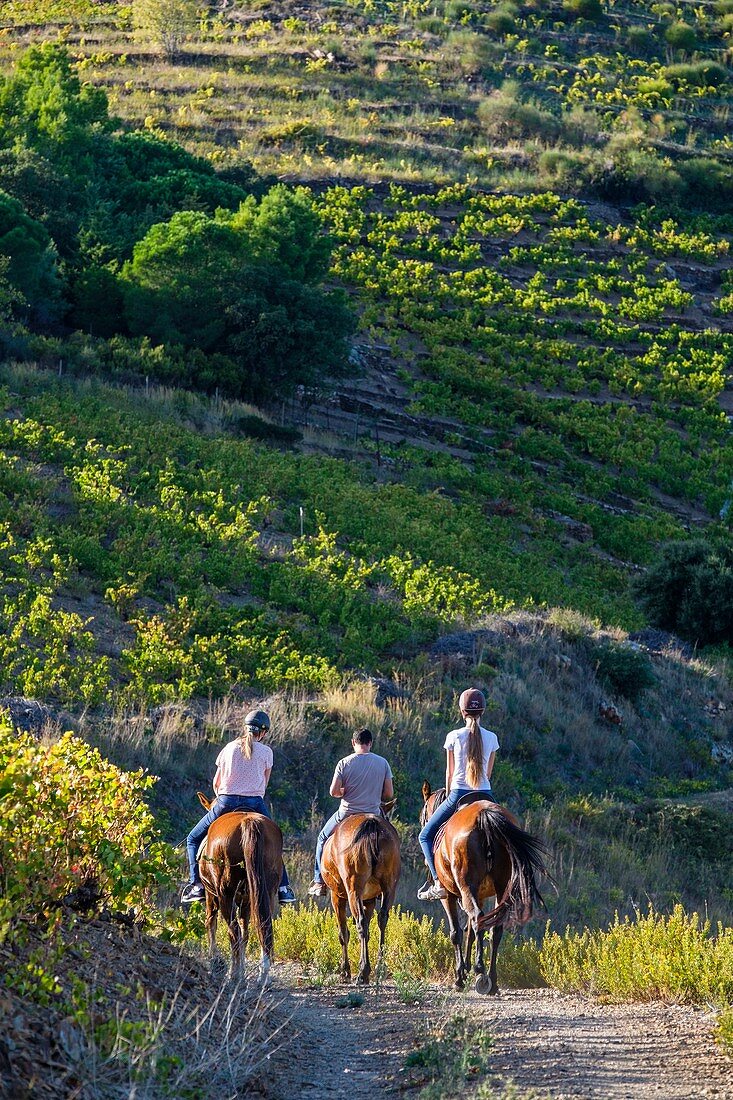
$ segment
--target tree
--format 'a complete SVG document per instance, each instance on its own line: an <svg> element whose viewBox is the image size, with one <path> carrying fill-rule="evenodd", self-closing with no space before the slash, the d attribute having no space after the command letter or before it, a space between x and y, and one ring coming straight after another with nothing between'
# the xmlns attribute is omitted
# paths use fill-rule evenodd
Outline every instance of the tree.
<svg viewBox="0 0 733 1100"><path fill-rule="evenodd" d="M136 30L160 47L167 57L174 58L180 54L182 44L186 37L194 33L197 27L199 11L202 6L199 0L132 0L133 22Z"/></svg>
<svg viewBox="0 0 733 1100"><path fill-rule="evenodd" d="M47 231L41 224L26 214L20 202L0 190L0 254L9 258L7 278L20 292L37 320L44 324L56 319L61 311L61 281L59 276L55 249Z"/></svg>
<svg viewBox="0 0 733 1100"><path fill-rule="evenodd" d="M701 645L724 642L733 643L733 547L728 542L697 540L669 542L663 549L661 557L638 582L637 589L647 613L654 624Z"/></svg>
<svg viewBox="0 0 733 1100"><path fill-rule="evenodd" d="M121 280L129 329L134 334L149 337L153 342L192 348L223 357L220 370L198 381L209 389L216 385L236 395L269 398L293 390L297 385L313 386L326 375L335 375L347 370L348 340L354 322L342 294L324 291L316 282L327 269L329 244L320 232L320 221L307 195L276 186L260 203L248 199L235 215L220 212L213 218L202 212L184 211L151 228L135 247L132 258L123 268Z"/></svg>
<svg viewBox="0 0 733 1100"><path fill-rule="evenodd" d="M83 168L91 134L94 130L111 128L107 97L103 90L87 85L82 86L64 47L57 44L45 43L30 48L21 55L17 63L14 75L0 78L0 148L22 146L53 151L56 158L62 158L74 176Z"/></svg>
<svg viewBox="0 0 733 1100"><path fill-rule="evenodd" d="M311 193L302 187L293 191L280 183L272 188L258 201L253 195L247 198L232 217L222 214L223 219L239 233L246 243L246 250L250 260L281 268L289 278L315 285L324 278L328 270L332 242L323 232L321 220L314 206Z"/></svg>

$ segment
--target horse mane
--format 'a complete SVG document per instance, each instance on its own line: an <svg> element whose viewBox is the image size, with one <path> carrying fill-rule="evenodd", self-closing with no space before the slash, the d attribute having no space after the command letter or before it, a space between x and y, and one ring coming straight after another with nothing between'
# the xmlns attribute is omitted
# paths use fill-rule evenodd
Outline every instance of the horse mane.
<svg viewBox="0 0 733 1100"><path fill-rule="evenodd" d="M352 847L358 852L358 858L368 858L371 862L372 871L374 869L379 858L380 852L380 842L384 834L381 820L377 817L371 816L366 818L359 824L352 841Z"/></svg>
<svg viewBox="0 0 733 1100"><path fill-rule="evenodd" d="M530 918L535 904L547 908L535 882L535 875L541 874L550 877L544 861L546 850L542 842L512 822L498 806L486 806L478 814L476 824L484 838L486 845L487 866L490 870L495 864L499 846L504 848L511 863L511 874L505 891L493 911L484 915L480 920L480 927L490 928L499 923L510 925L524 925Z"/></svg>

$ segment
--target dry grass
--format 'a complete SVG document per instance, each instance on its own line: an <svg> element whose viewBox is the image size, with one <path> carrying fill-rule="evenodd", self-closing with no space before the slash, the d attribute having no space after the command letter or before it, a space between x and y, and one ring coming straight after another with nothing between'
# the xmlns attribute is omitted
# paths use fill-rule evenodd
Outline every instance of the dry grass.
<svg viewBox="0 0 733 1100"><path fill-rule="evenodd" d="M261 990L255 983L225 984L211 979L208 968L192 956L154 938L96 920L66 929L55 947L35 931L2 958L5 978L0 1019L0 1050L4 1051L3 1080L11 1096L32 1094L44 1100L128 1100L133 1096L147 1100L160 1097L232 1098L249 1093L267 1060L281 1045L290 1015L282 996ZM57 991L51 1000L28 988L28 964L53 976Z"/></svg>

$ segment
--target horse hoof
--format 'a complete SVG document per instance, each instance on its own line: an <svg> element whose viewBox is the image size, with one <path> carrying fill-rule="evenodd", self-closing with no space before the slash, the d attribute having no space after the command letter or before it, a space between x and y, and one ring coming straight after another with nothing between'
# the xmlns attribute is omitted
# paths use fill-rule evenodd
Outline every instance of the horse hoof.
<svg viewBox="0 0 733 1100"><path fill-rule="evenodd" d="M463 991L466 982L462 979L456 979L454 984L454 988L459 991Z"/></svg>
<svg viewBox="0 0 733 1100"><path fill-rule="evenodd" d="M361 985L367 985L369 982L369 975L359 975L356 980L356 984Z"/></svg>
<svg viewBox="0 0 733 1100"><path fill-rule="evenodd" d="M492 991L492 984L490 978L484 972L477 975L475 982L475 989L478 994L490 994Z"/></svg>

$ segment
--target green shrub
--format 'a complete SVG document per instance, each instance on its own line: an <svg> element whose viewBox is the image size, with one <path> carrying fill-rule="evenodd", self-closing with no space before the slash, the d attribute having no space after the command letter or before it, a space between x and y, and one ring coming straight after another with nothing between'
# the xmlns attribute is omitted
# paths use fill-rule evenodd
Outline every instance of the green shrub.
<svg viewBox="0 0 733 1100"><path fill-rule="evenodd" d="M563 8L566 13L577 19L583 19L591 21L597 21L603 18L603 9L600 0L563 0Z"/></svg>
<svg viewBox="0 0 733 1100"><path fill-rule="evenodd" d="M666 28L664 36L667 43L675 49L687 51L694 51L697 41L697 35L694 27L689 24L682 21L678 21L673 23Z"/></svg>
<svg viewBox="0 0 733 1100"><path fill-rule="evenodd" d="M716 87L728 80L730 75L725 66L717 62L707 60L688 64L682 63L669 66L663 72L669 80L676 83L684 83L698 87Z"/></svg>
<svg viewBox="0 0 733 1100"><path fill-rule="evenodd" d="M635 650L630 646L611 642L593 645L591 659L595 666L597 675L608 688L632 701L636 701L643 691L652 686L656 682L650 660L646 654Z"/></svg>
<svg viewBox="0 0 733 1100"><path fill-rule="evenodd" d="M678 904L669 916L658 915L651 907L646 915L621 921L617 918L607 931L585 929L582 933L550 933L545 936L540 953L540 968L549 985L564 990L588 992L614 1002L657 1000L724 1005L733 1002L733 929L719 926L714 936L708 922L702 922L697 914L688 915Z"/></svg>
<svg viewBox="0 0 733 1100"><path fill-rule="evenodd" d="M416 980L446 976L453 966L454 951L442 928L436 928L428 917L417 918L412 914L397 908L391 913L388 926L386 961L389 969L399 972L403 979ZM338 972L341 964L341 949L338 939L338 925L334 914L329 910L320 910L312 906L297 906L283 910L275 926L275 949L279 957L300 963L321 977ZM349 951L352 967L357 967L359 954L358 937L351 935ZM370 950L375 956L378 946L378 928L374 920L371 927Z"/></svg>
<svg viewBox="0 0 733 1100"><path fill-rule="evenodd" d="M498 35L505 35L512 32L515 25L517 14L517 9L512 5L501 5L485 15L482 20L483 24L490 30Z"/></svg>
<svg viewBox="0 0 733 1100"><path fill-rule="evenodd" d="M714 644L733 641L733 547L724 541L711 542L698 540L668 543L663 549L661 557L637 583L637 591L653 624L700 645Z"/></svg>
<svg viewBox="0 0 733 1100"><path fill-rule="evenodd" d="M733 1055L733 1005L729 1005L722 1010L718 1017L715 1031L716 1037L719 1042L729 1054Z"/></svg>
<svg viewBox="0 0 733 1100"><path fill-rule="evenodd" d="M80 886L94 887L102 898L118 908L134 907L142 914L151 914L151 888L170 885L178 860L172 849L162 843L144 798L156 779L141 772L126 773L104 760L98 751L68 732L52 745L41 744L31 734L14 731L4 717L0 722L0 942L8 938L20 917L50 915L60 901Z"/></svg>
<svg viewBox="0 0 733 1100"><path fill-rule="evenodd" d="M531 137L538 137L550 142L556 138L560 130L559 120L549 112L530 102L522 102L518 97L518 89L513 85L509 84L482 101L478 109L478 117L484 131L491 138L503 141Z"/></svg>

